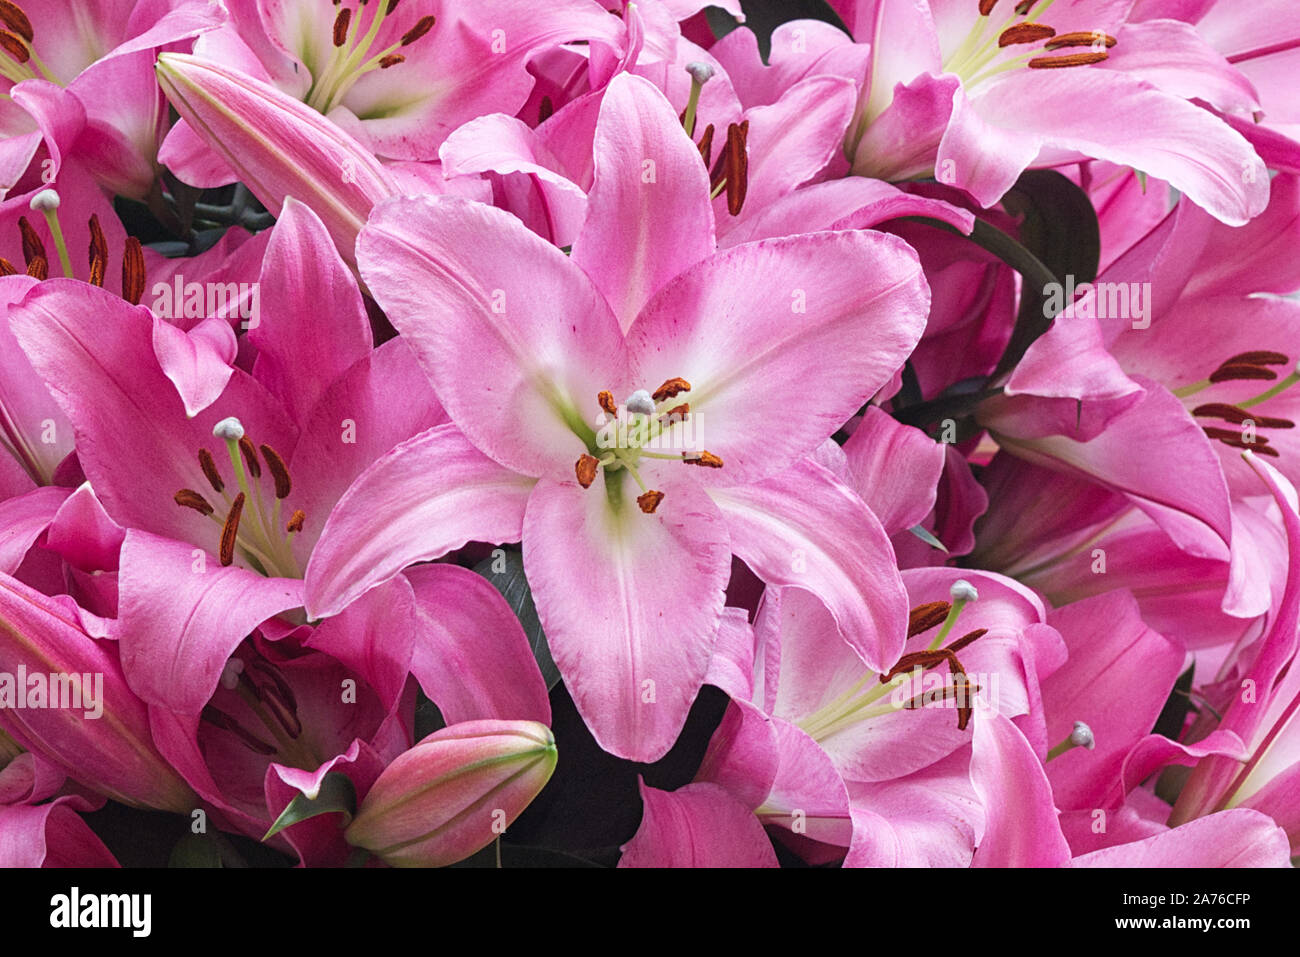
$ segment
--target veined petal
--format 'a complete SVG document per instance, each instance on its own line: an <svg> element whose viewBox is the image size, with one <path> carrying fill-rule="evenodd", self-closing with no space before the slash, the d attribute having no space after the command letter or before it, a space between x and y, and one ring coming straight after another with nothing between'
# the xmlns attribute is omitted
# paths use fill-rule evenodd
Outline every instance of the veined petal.
<svg viewBox="0 0 1300 957"><path fill-rule="evenodd" d="M304 567L331 511L355 480L367 469L401 443L448 420L404 339L399 336L370 351L328 386L303 422L301 435L288 464L293 483L293 506L305 512L304 528L294 541L295 553Z"/></svg>
<svg viewBox="0 0 1300 957"><path fill-rule="evenodd" d="M449 724L488 719L537 721L550 726L551 712L546 686L521 625L502 595L483 577L457 565L434 563L409 568L403 575L411 584L424 625L416 636L411 671Z"/></svg>
<svg viewBox="0 0 1300 957"><path fill-rule="evenodd" d="M625 331L652 295L671 279L714 252L714 216L709 200L709 176L699 153L663 94L645 79L621 73L610 82L602 102L594 140L595 174L584 225L574 245L572 257L601 291Z"/></svg>
<svg viewBox="0 0 1300 957"><path fill-rule="evenodd" d="M372 350L372 336L363 300L354 276L340 256L323 223L311 208L288 196L271 235L261 272L260 320L249 328L248 339L258 350L255 368L256 377L278 396L296 421L302 422L317 400L333 381Z"/></svg>
<svg viewBox="0 0 1300 957"><path fill-rule="evenodd" d="M869 406L857 428L843 447L851 477L850 486L855 489L882 524L887 534L891 535L920 523L935 506L937 487L945 465L945 449L920 430L900 423L875 406Z"/></svg>
<svg viewBox="0 0 1300 957"><path fill-rule="evenodd" d="M1071 862L1071 867L1142 868L1200 867L1289 867L1290 853L1285 831L1264 814L1246 808L1216 813L1136 842L1098 850L1081 856Z"/></svg>
<svg viewBox="0 0 1300 957"><path fill-rule="evenodd" d="M1024 439L1001 431L996 412L980 421L994 432L1000 445L1023 459L1097 482L1124 494L1166 531L1182 549L1200 557L1226 558L1231 526L1227 486L1215 452L1181 402L1161 386L1138 376L1134 381L1148 390L1142 400L1112 420L1101 434L1086 443L1062 436ZM1153 471L1148 464L1156 459L1166 466ZM1000 408L997 400L990 400L989 411Z"/></svg>
<svg viewBox="0 0 1300 957"><path fill-rule="evenodd" d="M972 110L1021 144L1078 151L1087 156L1138 168L1184 192L1197 204L1228 225L1242 225L1266 208L1270 181L1264 165L1246 140L1209 112L1123 72L1091 69L1042 71L1015 70L989 81L969 97ZM1015 179L978 186L966 183L959 164L957 181L986 205L996 202Z"/></svg>
<svg viewBox="0 0 1300 957"><path fill-rule="evenodd" d="M850 783L850 797L854 832L844 867L970 867L977 834L983 827L985 813L969 778L970 749L966 747L918 772L895 779L869 783Z"/></svg>
<svg viewBox="0 0 1300 957"><path fill-rule="evenodd" d="M1101 68L1126 71L1166 91L1188 99L1201 99L1222 110L1249 114L1260 109L1259 96L1251 82L1221 54L1202 40L1193 24L1167 19L1138 23L1126 23L1117 37L1118 42Z"/></svg>
<svg viewBox="0 0 1300 957"><path fill-rule="evenodd" d="M172 383L181 398L188 418L197 415L219 398L231 377L237 346L236 337L228 322L219 318L206 319L189 332L155 316L153 327L153 348L159 365Z"/></svg>
<svg viewBox="0 0 1300 957"><path fill-rule="evenodd" d="M415 643L422 635L424 622L417 612L415 597L410 584L404 577L398 576L358 597L338 614L321 622L305 644L327 654L364 679L380 697L383 707L390 711L395 708L411 671Z"/></svg>
<svg viewBox="0 0 1300 957"><path fill-rule="evenodd" d="M123 542L119 577L120 603L116 630L121 650L122 666L132 690L148 704L163 706L179 713L197 715L213 695L227 660L246 636L265 620L302 605L302 584L294 580L265 577L237 566L221 567L215 557L189 545L131 529Z"/></svg>
<svg viewBox="0 0 1300 957"><path fill-rule="evenodd" d="M847 77L817 76L805 79L790 87L775 104L753 108L744 117L750 125L747 141L750 154L745 208L742 214L766 210L774 201L815 178L840 151L856 105L856 87ZM719 196L718 205L725 210L724 200Z"/></svg>
<svg viewBox="0 0 1300 957"><path fill-rule="evenodd" d="M618 756L645 762L658 759L671 748L704 681L717 640L724 595L731 568L727 529L720 512L704 491L688 479L667 483L652 479L665 496L654 515L644 514L634 505L626 475L612 473L623 483L621 503L612 504L607 487L610 473L605 470L591 488L541 479L528 502L523 539L524 568L555 660L578 709L601 747Z"/></svg>
<svg viewBox="0 0 1300 957"><path fill-rule="evenodd" d="M657 790L640 781L644 812L641 824L631 841L624 845L618 867L778 867L776 854L761 824L747 808L718 785L707 783L692 783L673 792Z"/></svg>
<svg viewBox="0 0 1300 957"><path fill-rule="evenodd" d="M1071 854L1060 825L1049 782L1042 765L1025 738L1010 720L992 709L980 712L975 719L971 764L971 782L984 807L987 821L971 866L998 867L1058 867L1070 862Z"/></svg>
<svg viewBox="0 0 1300 957"><path fill-rule="evenodd" d="M780 759L776 731L772 720L754 705L743 699L733 699L712 737L695 779L720 785L751 809L758 807L768 796L776 779Z"/></svg>
<svg viewBox="0 0 1300 957"><path fill-rule="evenodd" d="M750 486L710 491L722 511L732 540L732 550L770 585L794 585L812 592L826 604L838 626L840 634L869 667L883 671L892 665L902 651L907 629L907 598L887 535L865 504L821 466L806 460L777 476Z"/></svg>
<svg viewBox="0 0 1300 957"><path fill-rule="evenodd" d="M591 423L598 411L598 392L626 389L624 345L616 322L599 291L575 264L504 211L451 197L392 200L376 209L357 244L362 274L372 292L412 348L452 418L476 446L507 467L535 477L572 475L574 461L586 450L572 423Z"/></svg>
<svg viewBox="0 0 1300 957"><path fill-rule="evenodd" d="M844 781L831 758L814 740L793 724L774 717L773 722L779 758L777 771L771 792L755 812L763 824L778 825L823 843L845 847L849 846L852 834L848 792Z"/></svg>
<svg viewBox="0 0 1300 957"><path fill-rule="evenodd" d="M628 340L637 379L650 388L673 377L683 377L694 386L689 395L691 416L702 443L727 463L712 481L731 483L753 482L775 473L811 452L850 418L899 368L922 334L930 293L913 250L895 237L870 232L824 232L761 241L727 249L689 269L662 289L650 302L629 331Z"/></svg>
<svg viewBox="0 0 1300 957"><path fill-rule="evenodd" d="M472 540L503 542L521 539L525 504L534 482L498 465L473 447L452 424L437 426L401 444L360 475L332 511L306 569L305 605L312 619L335 615L357 596L397 574L409 564L437 557Z"/></svg>

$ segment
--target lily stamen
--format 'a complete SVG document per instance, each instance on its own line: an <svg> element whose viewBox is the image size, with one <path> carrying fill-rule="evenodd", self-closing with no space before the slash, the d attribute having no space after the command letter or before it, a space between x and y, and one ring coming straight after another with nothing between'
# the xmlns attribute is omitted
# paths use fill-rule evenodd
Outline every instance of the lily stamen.
<svg viewBox="0 0 1300 957"><path fill-rule="evenodd" d="M1102 62L1109 58L1108 53L1100 50L1087 53L1072 54L1058 57L1042 57L1031 59L1027 64L1030 69L1047 69L1066 68L1089 65Z"/></svg>
<svg viewBox="0 0 1300 957"><path fill-rule="evenodd" d="M225 491L225 483L209 450L200 448L198 455L200 468L213 490L225 500L230 510L222 525L219 553L223 565L233 564L237 548L259 572L268 576L295 578L302 577L293 550L293 535L304 527L305 513L296 509L281 533L281 504L292 491L292 481L284 459L269 446L262 444L260 461L257 446L246 436L239 419L227 418L217 423L213 430L214 436L223 440L227 445L237 491L233 500ZM177 504L197 510L217 521L206 498L192 489L181 489L174 497ZM263 472L262 459L276 493L268 512L261 482Z"/></svg>
<svg viewBox="0 0 1300 957"><path fill-rule="evenodd" d="M175 493L174 498L177 504L194 510L205 516L213 515L216 509L199 493L189 489L182 489Z"/></svg>
<svg viewBox="0 0 1300 957"><path fill-rule="evenodd" d="M223 526L220 540L219 555L222 566L230 566L234 559L234 551L238 535L239 525L245 500L244 492L240 492L235 497Z"/></svg>
<svg viewBox="0 0 1300 957"><path fill-rule="evenodd" d="M404 63L407 57L398 51L417 42L432 30L436 22L435 15L425 15L402 35L398 41L383 49L371 52L384 20L398 7L396 0L371 6L363 1L357 9L342 7L336 15L332 27L333 53L328 63L315 79L305 101L309 106L327 115L344 97L361 77L374 70L386 70ZM362 6L373 10L368 26L362 36Z"/></svg>
<svg viewBox="0 0 1300 957"><path fill-rule="evenodd" d="M1075 721L1071 733L1062 741L1048 752L1045 760L1049 762L1067 751L1080 747L1090 750L1095 749L1095 739L1091 729L1084 721Z"/></svg>
<svg viewBox="0 0 1300 957"><path fill-rule="evenodd" d="M704 85L714 74L713 68L709 64L698 62L693 62L686 65L685 69L691 77L691 87L687 105L682 116L682 125L687 135L693 139L700 94Z"/></svg>
<svg viewBox="0 0 1300 957"><path fill-rule="evenodd" d="M41 213L44 217L57 251L64 276L69 278L73 277L73 270L65 239L57 213L60 202L59 194L55 190L47 188L36 193L29 202L29 207L32 211ZM26 234L23 241L26 242Z"/></svg>
<svg viewBox="0 0 1300 957"><path fill-rule="evenodd" d="M1046 50L1055 50L1070 47L1089 47L1101 44L1108 48L1112 48L1118 43L1116 38L1098 31L1094 32L1077 31L1058 35L1049 40L1044 46Z"/></svg>
<svg viewBox="0 0 1300 957"><path fill-rule="evenodd" d="M998 47L1003 48L1013 45L1031 43L1055 36L1055 29L1044 24L1026 23L1021 23L1008 28L998 36Z"/></svg>

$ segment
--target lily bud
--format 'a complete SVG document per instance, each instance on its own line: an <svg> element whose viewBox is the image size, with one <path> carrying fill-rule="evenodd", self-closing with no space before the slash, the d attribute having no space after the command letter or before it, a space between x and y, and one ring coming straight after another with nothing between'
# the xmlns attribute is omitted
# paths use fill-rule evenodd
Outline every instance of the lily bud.
<svg viewBox="0 0 1300 957"><path fill-rule="evenodd" d="M6 575L0 575L0 728L18 744L59 766L69 777L94 791L131 806L189 813L200 801L154 747L146 705L129 689L117 655L116 642L90 638L65 606Z"/></svg>
<svg viewBox="0 0 1300 957"><path fill-rule="evenodd" d="M531 802L549 780L557 760L556 744L548 726L532 721L481 720L459 723L435 732L395 759L379 776L344 835L348 843L364 848L394 867L444 866L463 859L491 843Z"/></svg>
<svg viewBox="0 0 1300 957"><path fill-rule="evenodd" d="M263 205L278 218L288 195L303 202L319 215L344 259L355 268L355 239L376 202L399 193L397 184L369 150L320 113L274 88L220 64L190 55L166 52L158 57L156 73L169 101L209 146L224 158Z"/></svg>

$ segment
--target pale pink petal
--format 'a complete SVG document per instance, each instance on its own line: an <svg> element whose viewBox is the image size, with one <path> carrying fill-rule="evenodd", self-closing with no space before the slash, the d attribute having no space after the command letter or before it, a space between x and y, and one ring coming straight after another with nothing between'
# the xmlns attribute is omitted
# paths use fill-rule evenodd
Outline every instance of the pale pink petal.
<svg viewBox="0 0 1300 957"><path fill-rule="evenodd" d="M778 476L750 486L714 490L710 492L724 513L733 551L770 585L794 585L812 592L828 606L842 637L871 669L886 670L900 655L905 637L908 608L900 576L884 530L862 501L822 467L806 460Z"/></svg>
<svg viewBox="0 0 1300 957"><path fill-rule="evenodd" d="M123 670L133 691L149 704L164 706L180 713L197 715L214 693L229 655L261 621L302 605L301 582L267 578L237 566L221 567L214 556L192 546L130 529L122 546L120 611L117 626Z"/></svg>
<svg viewBox="0 0 1300 957"><path fill-rule="evenodd" d="M500 466L475 449L453 425L438 426L398 446L363 473L340 500L329 517L306 570L305 603L311 618L321 618L338 613L354 598L395 575L408 565L440 556L472 540L515 541L521 539L525 504L534 482Z"/></svg>
<svg viewBox="0 0 1300 957"><path fill-rule="evenodd" d="M1138 868L1205 867L1233 868L1240 867L1290 867L1290 851L1285 832L1264 814L1246 809L1216 813L1136 842L1098 850L1075 859L1070 865L1076 867Z"/></svg>
<svg viewBox="0 0 1300 957"><path fill-rule="evenodd" d="M875 406L869 406L860 424L843 447L851 475L848 483L863 499L889 535L919 524L934 507L938 482L944 469L945 453L944 446L935 442L921 430L901 424Z"/></svg>
<svg viewBox="0 0 1300 957"><path fill-rule="evenodd" d="M167 321L155 317L153 329L153 347L159 366L175 388L183 403L187 417L193 418L219 398L234 371L232 365L236 349L236 337L228 322L219 318L206 319L189 334Z"/></svg>
<svg viewBox="0 0 1300 957"><path fill-rule="evenodd" d="M971 782L984 807L986 820L971 866L996 867L1058 867L1070 862L1071 853L1061 830L1050 786L1042 764L1018 729L1007 718L995 711L985 710L976 715L971 762Z"/></svg>
<svg viewBox="0 0 1300 957"><path fill-rule="evenodd" d="M638 77L622 73L612 80L604 95L594 141L595 175L589 198L586 221L574 245L572 257L602 292L623 329L627 330L650 297L668 281L713 252L714 221L709 201L709 176L696 147L683 130L671 105L653 85Z"/></svg>
<svg viewBox="0 0 1300 957"><path fill-rule="evenodd" d="M644 514L631 502L625 481L621 505L610 502L607 471L588 489L541 479L528 501L523 540L525 569L552 653L577 708L603 749L636 761L654 761L670 749L706 676L717 640L724 592L731 568L727 531L722 515L704 491L689 481L655 484L665 495L653 516Z"/></svg>
<svg viewBox="0 0 1300 957"><path fill-rule="evenodd" d="M646 786L642 780L640 786L644 809L643 819L637 832L624 848L619 867L777 867L777 858L763 827L748 809L719 786L706 783L691 784L670 793Z"/></svg>
<svg viewBox="0 0 1300 957"><path fill-rule="evenodd" d="M861 408L901 365L920 337L930 296L914 252L895 237L865 231L816 233L761 241L727 249L687 270L660 291L629 330L628 341L638 382L651 391L672 377L683 377L693 386L688 398L699 442L726 462L710 482L747 483L769 476L813 451Z"/></svg>
<svg viewBox="0 0 1300 957"><path fill-rule="evenodd" d="M505 212L450 197L393 200L376 208L358 243L359 262L368 287L416 354L447 411L474 444L504 465L530 475L568 476L585 446L569 425L570 418L590 423L598 412L597 395L601 390L626 388L624 346L615 320L599 292L574 262Z"/></svg>
<svg viewBox="0 0 1300 957"><path fill-rule="evenodd" d="M520 623L500 593L485 578L457 565L434 563L412 567L403 574L412 586L423 626L416 634L411 671L449 724L482 719L531 720L550 725L551 712L546 685Z"/></svg>

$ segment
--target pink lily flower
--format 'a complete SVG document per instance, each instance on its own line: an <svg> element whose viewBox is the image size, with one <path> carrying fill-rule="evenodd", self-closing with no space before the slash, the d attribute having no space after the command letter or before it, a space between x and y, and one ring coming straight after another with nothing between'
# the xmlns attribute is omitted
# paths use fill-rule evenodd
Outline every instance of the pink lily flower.
<svg viewBox="0 0 1300 957"><path fill-rule="evenodd" d="M978 724L996 710L1024 725L1035 739L1044 740L1036 676L1048 673L1064 658L1060 637L1043 622L1043 607L1030 592L999 576L972 573L979 590L951 569L904 571L913 603L906 653L886 675L869 670L838 639L826 607L801 588L768 588L754 629L730 614L708 680L733 695L733 703L711 742L695 783L670 795L643 788L647 817L620 866L646 866L707 827L716 829L715 846L753 847L746 832L763 826L809 861L829 861L848 854L846 865L968 865L980 819L979 804L971 784L971 720ZM971 823L970 830L954 829L953 819ZM703 841L694 845L697 855L711 846ZM951 654L930 650L952 646Z"/></svg>
<svg viewBox="0 0 1300 957"><path fill-rule="evenodd" d="M529 721L482 720L458 723L431 734L389 764L370 789L344 835L350 844L366 849L394 867L437 867L460 861L489 844L506 829L543 789L555 768L557 756L554 738L546 724Z"/></svg>
<svg viewBox="0 0 1300 957"><path fill-rule="evenodd" d="M145 704L129 688L115 643L88 635L75 607L70 601L48 598L8 576L0 574L0 637L9 680L1 698L0 727L18 743L90 790L129 805L186 813L196 805L195 795L154 747ZM48 707L56 695L59 707Z"/></svg>
<svg viewBox="0 0 1300 957"><path fill-rule="evenodd" d="M1300 286L1300 277L1288 252L1300 226L1300 188L1292 175L1278 176L1265 214L1239 230L1222 226L1185 198L1153 232L1118 259L1088 294L1072 305L1030 349L1005 384L1004 393L981 404L978 416L1002 448L1020 457L1104 485L1129 497L1191 555L1226 560L1232 523L1230 497L1258 494L1258 484L1235 455L1243 447L1276 459L1290 473L1297 395L1291 387L1299 378L1289 352L1299 314L1295 303L1278 297ZM1133 453L1137 448L1167 464L1162 470L1147 470ZM1135 295L1146 302L1139 314L1115 306L1117 292L1128 306ZM1213 340L1213 350L1193 345ZM1238 318L1225 326L1224 314Z"/></svg>
<svg viewBox="0 0 1300 957"><path fill-rule="evenodd" d="M251 373L219 362L197 366L192 380L178 376L159 347L159 330L176 331L168 322L86 283L56 279L37 285L11 314L12 331L74 428L80 462L109 518L126 531L119 573L123 662L133 685L150 704L170 703L184 713L198 712L235 646L261 622L301 606L301 576L328 514L355 476L394 444L439 422L444 417L404 342L396 339L376 349L360 292L319 219L306 207L290 201L266 248L261 320L247 335L257 354ZM203 392L205 377L217 377L219 397L191 417L175 379Z"/></svg>
<svg viewBox="0 0 1300 957"><path fill-rule="evenodd" d="M495 112L515 113L527 99L534 82L527 68L532 57L561 43L613 37L618 21L593 0L562 0L541 6L519 0L485 0L467 5L431 0L323 5L310 0L232 0L229 23L195 44L195 56L275 88L329 119L377 154L388 159L422 161L435 159L438 146L453 129L481 114ZM200 118L189 116L170 133L170 166L184 181L216 185L203 146L219 148Z"/></svg>
<svg viewBox="0 0 1300 957"><path fill-rule="evenodd" d="M860 58L829 51L852 45L847 39L821 40L826 30L785 23L786 36L796 28L820 41L793 59L805 73L841 72L861 82L858 114L847 134L846 147L855 173L894 181L930 175L965 190L986 208L995 204L1026 168L1064 165L1086 156L1137 168L1174 185L1217 218L1237 226L1262 211L1269 195L1266 169L1247 141L1226 123L1186 100L1184 86L1200 82L1211 59L1243 102L1250 85L1190 31L1161 34L1163 58L1140 55L1119 60L1128 49L1120 35L1126 19L1126 4L1091 0L1038 0L1020 13L1023 4L992 0L839 0L835 5L869 60L864 77Z"/></svg>
<svg viewBox="0 0 1300 957"><path fill-rule="evenodd" d="M621 147L600 158L607 171L570 259L506 213L447 197L391 201L376 210L358 245L363 276L428 373L462 435L438 429L401 447L373 466L356 490L414 486L388 509L339 515L308 570L307 608L316 618L334 613L354 597L418 559L439 555L471 538L524 542L524 561L555 658L581 713L605 749L643 761L664 754L680 729L711 658L733 552L770 583L805 583L827 597L846 639L879 667L897 654L904 608L896 570L880 526L865 507L819 466L799 461L856 411L902 361L920 333L927 296L912 252L895 239L867 233L821 233L713 251L707 174L666 100L643 79L618 76L605 94L605 108L633 122ZM765 283L778 274L790 287L776 298ZM687 431L697 422L708 429L708 447ZM816 403L805 400L807 381L818 382ZM446 476L431 491L426 476Z"/></svg>
<svg viewBox="0 0 1300 957"><path fill-rule="evenodd" d="M8 107L0 111L0 166L0 182L8 189L28 169L42 144L48 149L49 173L58 174L63 160L71 155L87 160L97 180L112 192L142 200L158 187L158 150L166 130L166 105L152 77L153 59L160 49L181 46L225 20L221 5L203 0L114 0L88 5L70 0L43 0L37 3L7 2L0 27L4 29L4 50L0 55L0 92L7 94Z"/></svg>
<svg viewBox="0 0 1300 957"><path fill-rule="evenodd" d="M270 620L219 663L217 680L209 686L202 675L177 674L181 687L163 701L151 687L150 717L158 747L228 825L259 839L295 796L317 797L327 773L347 775L362 800L390 764L413 745L413 675L447 720L460 727L513 714L528 715L530 723L551 720L546 688L521 627L502 598L484 578L458 566L429 564L362 596L341 614L313 628ZM291 826L276 837L276 843L293 851L305 866L341 866L351 853L337 819L317 818ZM188 561L188 550L157 542L161 560Z"/></svg>

